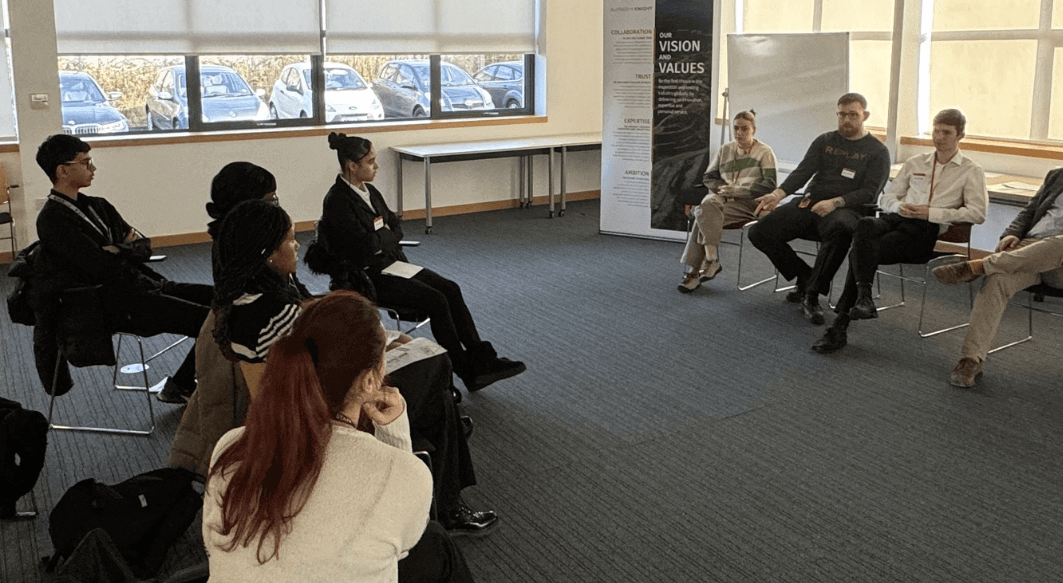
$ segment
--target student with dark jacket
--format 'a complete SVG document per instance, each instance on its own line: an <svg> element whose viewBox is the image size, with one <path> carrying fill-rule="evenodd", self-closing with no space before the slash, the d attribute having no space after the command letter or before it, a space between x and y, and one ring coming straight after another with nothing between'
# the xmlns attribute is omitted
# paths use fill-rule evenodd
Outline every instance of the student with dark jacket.
<svg viewBox="0 0 1063 583"><path fill-rule="evenodd" d="M400 219L388 208L381 194L371 183L377 171L376 153L371 141L332 132L329 137L330 148L337 151L341 171L324 200L316 244L330 259L331 289L351 288L388 307L411 309L429 315L434 339L448 351L456 373L470 391L478 390L494 382L520 374L527 367L521 362L498 357L491 344L481 339L458 284L422 267L412 278L389 274L383 271L397 262L406 262L406 257L399 244L403 236Z"/></svg>
<svg viewBox="0 0 1063 583"><path fill-rule="evenodd" d="M36 160L52 181L53 188L35 223L41 245L31 280L33 288L32 303L36 318L34 346L39 376L47 390L51 390L58 349L59 301L65 290L99 285L94 294L98 299L103 333L128 332L143 336L172 333L195 337L208 313L213 291L210 285L176 283L168 280L144 264L151 253L150 242L128 224L107 200L79 192L92 184L96 167L89 155L90 145L76 137L59 134L49 137L38 149ZM176 373L167 380L158 400L171 403L184 403L196 388L194 346ZM65 393L72 385L68 369L61 367L56 392Z"/></svg>

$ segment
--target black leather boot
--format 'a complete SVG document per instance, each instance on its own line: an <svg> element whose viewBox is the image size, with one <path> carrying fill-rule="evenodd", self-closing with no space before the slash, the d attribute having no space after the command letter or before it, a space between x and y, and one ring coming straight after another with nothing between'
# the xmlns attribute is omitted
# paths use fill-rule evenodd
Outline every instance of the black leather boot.
<svg viewBox="0 0 1063 583"><path fill-rule="evenodd" d="M867 284L857 283L858 294L855 303L848 313L850 319L855 320L872 319L878 317L877 309L872 298L871 284Z"/></svg>

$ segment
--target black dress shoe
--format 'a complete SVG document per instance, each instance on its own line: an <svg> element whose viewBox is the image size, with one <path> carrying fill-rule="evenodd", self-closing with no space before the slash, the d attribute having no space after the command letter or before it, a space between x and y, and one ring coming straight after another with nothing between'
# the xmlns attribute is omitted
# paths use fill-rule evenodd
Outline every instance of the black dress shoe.
<svg viewBox="0 0 1063 583"><path fill-rule="evenodd" d="M808 321L814 325L822 325L824 322L824 313L818 301L818 293L810 292L802 299L801 304L803 315Z"/></svg>
<svg viewBox="0 0 1063 583"><path fill-rule="evenodd" d="M463 415L460 416L460 420L466 440L470 438L472 434L474 429L474 425L473 420L470 416Z"/></svg>
<svg viewBox="0 0 1063 583"><path fill-rule="evenodd" d="M460 500L457 506L442 513L440 518L440 522L451 536L475 535L482 535L491 531L498 523L498 517L494 511L474 511Z"/></svg>
<svg viewBox="0 0 1063 583"><path fill-rule="evenodd" d="M878 317L878 312L873 300L869 295L866 296L862 295L857 298L855 303L848 313L851 320L858 320L873 319Z"/></svg>
<svg viewBox="0 0 1063 583"><path fill-rule="evenodd" d="M462 395L460 391L455 387L451 386L450 390L451 394L454 404L458 404L462 402Z"/></svg>
<svg viewBox="0 0 1063 583"><path fill-rule="evenodd" d="M824 336L815 342L811 347L813 351L822 354L834 353L844 347L847 343L847 330L843 328L831 326L826 329Z"/></svg>
<svg viewBox="0 0 1063 583"><path fill-rule="evenodd" d="M806 296L807 286L806 282L799 276L796 280L794 289L788 292L785 297L786 301L790 303L801 303Z"/></svg>

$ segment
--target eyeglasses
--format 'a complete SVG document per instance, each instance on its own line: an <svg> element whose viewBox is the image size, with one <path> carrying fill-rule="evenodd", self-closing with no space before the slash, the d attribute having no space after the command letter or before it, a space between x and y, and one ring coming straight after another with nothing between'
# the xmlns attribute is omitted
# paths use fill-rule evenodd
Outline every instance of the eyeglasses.
<svg viewBox="0 0 1063 583"><path fill-rule="evenodd" d="M76 160L65 162L64 165L69 165L80 164L84 166L89 169L95 169L92 158L90 157L80 160Z"/></svg>
<svg viewBox="0 0 1063 583"><path fill-rule="evenodd" d="M275 205L279 207L279 196L275 191L264 196L262 200Z"/></svg>
<svg viewBox="0 0 1063 583"><path fill-rule="evenodd" d="M854 120L858 119L862 116L862 112L857 112L854 111L850 112L837 112L838 119L846 119L846 118Z"/></svg>

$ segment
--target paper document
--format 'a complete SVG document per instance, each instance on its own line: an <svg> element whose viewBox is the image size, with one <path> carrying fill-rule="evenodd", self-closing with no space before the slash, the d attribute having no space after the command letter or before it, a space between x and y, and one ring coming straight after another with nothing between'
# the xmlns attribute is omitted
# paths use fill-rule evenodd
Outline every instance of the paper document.
<svg viewBox="0 0 1063 583"><path fill-rule="evenodd" d="M429 339L422 337L417 337L410 342L391 349L386 352L386 369L389 374L408 365L447 352L444 348Z"/></svg>
<svg viewBox="0 0 1063 583"><path fill-rule="evenodd" d="M418 273L423 267L400 261L396 261L381 271L383 274L395 276L409 279Z"/></svg>
<svg viewBox="0 0 1063 583"><path fill-rule="evenodd" d="M1035 192L1040 189L1040 185L1035 185L1022 182L1012 181L1003 183L1003 186L1014 189Z"/></svg>

